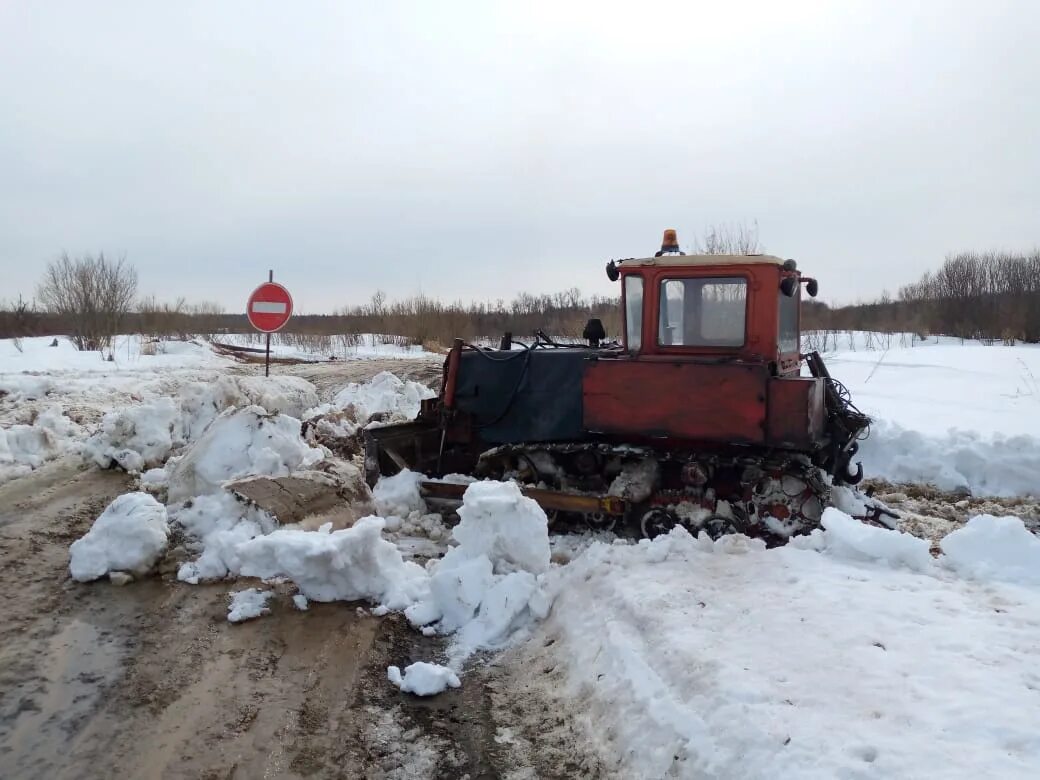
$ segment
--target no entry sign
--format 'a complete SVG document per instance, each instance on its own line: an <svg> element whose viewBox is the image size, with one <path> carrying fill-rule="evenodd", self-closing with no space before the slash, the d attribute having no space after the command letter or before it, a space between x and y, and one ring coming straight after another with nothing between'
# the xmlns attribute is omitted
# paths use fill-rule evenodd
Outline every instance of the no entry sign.
<svg viewBox="0 0 1040 780"><path fill-rule="evenodd" d="M293 308L292 298L287 289L281 285L273 282L265 282L255 289L249 298L247 306L247 316L251 325L258 331L266 333L276 332L285 326L292 314Z"/></svg>

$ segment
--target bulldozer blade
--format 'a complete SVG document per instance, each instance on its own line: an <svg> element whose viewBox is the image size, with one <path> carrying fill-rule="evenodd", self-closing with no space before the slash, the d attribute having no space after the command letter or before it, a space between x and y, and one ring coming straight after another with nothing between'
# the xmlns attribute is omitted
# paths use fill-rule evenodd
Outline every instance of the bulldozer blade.
<svg viewBox="0 0 1040 780"><path fill-rule="evenodd" d="M602 513L609 515L624 515L627 503L621 498L614 496L606 496L575 494L538 488L529 488L521 487L521 492L536 502L545 510L570 512L582 514ZM468 485L423 480L420 484L421 493L426 497L461 501Z"/></svg>

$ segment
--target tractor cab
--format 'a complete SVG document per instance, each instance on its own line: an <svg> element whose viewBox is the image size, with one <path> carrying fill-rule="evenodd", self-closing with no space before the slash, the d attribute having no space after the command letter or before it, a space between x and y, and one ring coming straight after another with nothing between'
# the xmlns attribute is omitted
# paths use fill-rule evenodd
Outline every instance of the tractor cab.
<svg viewBox="0 0 1040 780"><path fill-rule="evenodd" d="M612 261L607 267L608 277L621 280L624 349L631 355L649 359L682 359L742 361L769 365L773 376L798 374L800 363L800 295L803 282L811 296L816 292L816 280L801 277L794 261L766 255L689 255L659 253L656 257Z"/></svg>

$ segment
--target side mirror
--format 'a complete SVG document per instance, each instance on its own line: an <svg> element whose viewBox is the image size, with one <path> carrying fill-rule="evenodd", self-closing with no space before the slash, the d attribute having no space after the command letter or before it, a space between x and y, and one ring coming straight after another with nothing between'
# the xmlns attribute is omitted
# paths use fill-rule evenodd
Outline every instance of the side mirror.
<svg viewBox="0 0 1040 780"><path fill-rule="evenodd" d="M609 280L613 282L618 280L619 276L619 270L615 262L612 260L606 264L606 274Z"/></svg>
<svg viewBox="0 0 1040 780"><path fill-rule="evenodd" d="M793 297L797 289L798 281L797 277L791 276L783 278L780 284L780 291L787 297Z"/></svg>
<svg viewBox="0 0 1040 780"><path fill-rule="evenodd" d="M818 292L818 283L816 279L810 277L806 284L806 290L810 297L816 298Z"/></svg>

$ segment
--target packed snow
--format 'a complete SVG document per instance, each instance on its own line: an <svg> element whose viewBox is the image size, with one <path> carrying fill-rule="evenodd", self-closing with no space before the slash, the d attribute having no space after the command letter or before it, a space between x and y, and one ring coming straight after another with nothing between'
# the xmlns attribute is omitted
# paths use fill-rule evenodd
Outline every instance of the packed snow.
<svg viewBox="0 0 1040 780"><path fill-rule="evenodd" d="M232 623L238 623L253 619L269 614L270 610L267 603L274 594L273 591L261 591L255 588L249 588L243 590L230 593L231 599L228 610L227 620Z"/></svg>
<svg viewBox="0 0 1040 780"><path fill-rule="evenodd" d="M387 668L388 680L403 692L412 693L418 696L431 696L442 692L448 688L460 688L461 682L457 674L449 668L441 665L425 662L416 662L405 668L403 676L399 667L391 665Z"/></svg>
<svg viewBox="0 0 1040 780"><path fill-rule="evenodd" d="M114 500L95 521L90 530L70 546L70 574L76 580L82 582L92 581L113 572L126 572L138 575L146 574L156 563L167 548L169 532L166 508L147 493L137 492L123 495Z"/></svg>
<svg viewBox="0 0 1040 780"><path fill-rule="evenodd" d="M773 549L740 536L695 539L680 528L653 541L593 545L572 564L552 571L548 586L556 599L550 616L528 642L509 658L521 686L513 695L545 702L544 720L525 705L530 728L550 730L564 718L616 777L779 777L1035 777L1040 763L1040 742L1032 726L1040 716L1040 644L1040 591L1020 586L964 580L935 565L923 566L916 547L893 531L874 529L891 543L850 532L851 526L833 522L815 538ZM1004 549L991 535L989 548Z"/></svg>

